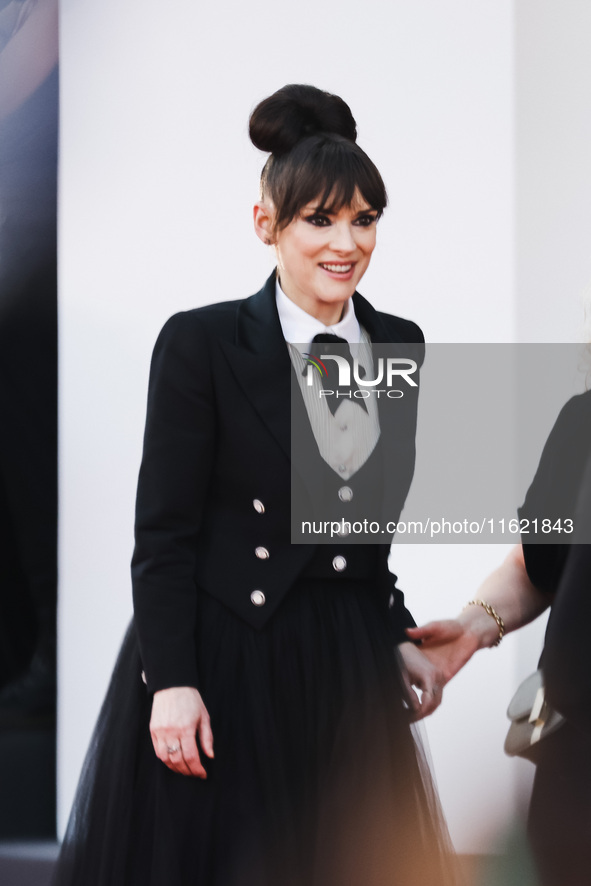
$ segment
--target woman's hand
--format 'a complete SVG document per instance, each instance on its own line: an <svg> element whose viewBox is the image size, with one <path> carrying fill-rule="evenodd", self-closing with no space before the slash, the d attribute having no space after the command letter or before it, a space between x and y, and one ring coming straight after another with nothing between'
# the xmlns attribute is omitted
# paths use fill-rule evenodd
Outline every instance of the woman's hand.
<svg viewBox="0 0 591 886"><path fill-rule="evenodd" d="M413 641L420 640L421 644L420 649L427 659L440 671L444 686L467 663L479 647L479 640L468 624L463 622L458 618L431 622L423 626L407 629L407 634Z"/></svg>
<svg viewBox="0 0 591 886"><path fill-rule="evenodd" d="M213 739L208 712L198 690L192 687L174 687L154 692L150 729L156 756L172 770L185 775L191 775L205 779L208 775L201 762L196 741L197 733L202 750L208 757L214 758Z"/></svg>
<svg viewBox="0 0 591 886"><path fill-rule="evenodd" d="M445 682L443 675L437 665L430 661L417 646L410 642L403 642L398 647L404 666L402 672L408 693L408 700L414 714L413 719L418 720L430 715L441 703L443 687ZM420 700L413 687L420 689L422 694Z"/></svg>

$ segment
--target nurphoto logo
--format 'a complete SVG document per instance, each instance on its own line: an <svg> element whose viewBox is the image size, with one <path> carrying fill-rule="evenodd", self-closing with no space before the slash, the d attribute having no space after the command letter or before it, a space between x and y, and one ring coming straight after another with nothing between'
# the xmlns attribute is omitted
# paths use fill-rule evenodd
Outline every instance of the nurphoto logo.
<svg viewBox="0 0 591 886"><path fill-rule="evenodd" d="M334 354L322 354L318 356L308 353L304 353L308 367L307 372L307 385L312 386L314 382L314 369L319 373L323 382L328 379L334 384L336 380L337 391L323 388L319 391L319 397L340 396L354 397L360 399L367 399L373 394L379 396L384 393L387 397L397 399L404 396L404 391L393 388L394 383L404 382L411 387L418 387L417 383L412 377L418 370L417 362L409 358L390 357L377 359L376 376L372 379L368 378L364 367L359 363L358 359ZM329 369L324 361L330 360L337 364ZM350 381L352 369L354 382ZM377 388L381 384L385 384L385 388ZM338 382L335 372L335 367L338 372Z"/></svg>

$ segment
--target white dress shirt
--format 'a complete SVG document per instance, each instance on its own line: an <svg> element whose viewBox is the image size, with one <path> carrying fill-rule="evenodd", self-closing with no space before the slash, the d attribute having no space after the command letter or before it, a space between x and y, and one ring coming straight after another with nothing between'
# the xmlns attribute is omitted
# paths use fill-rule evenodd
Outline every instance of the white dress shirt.
<svg viewBox="0 0 591 886"><path fill-rule="evenodd" d="M371 395L363 401L367 408L367 412L357 404L346 398L342 400L334 415L330 411L326 398L319 395L323 387L323 382L317 371L312 374L313 385L308 384L307 362L305 355L310 349L310 343L317 334L334 334L344 339L349 343L352 355L366 371L369 377L373 378L373 363L370 337L357 319L351 298L346 302L344 314L337 323L327 327L319 320L306 312L286 296L277 280L276 287L276 298L279 317L283 333L300 387L314 436L323 460L344 480L349 479L367 461L379 438L380 430L376 398Z"/></svg>

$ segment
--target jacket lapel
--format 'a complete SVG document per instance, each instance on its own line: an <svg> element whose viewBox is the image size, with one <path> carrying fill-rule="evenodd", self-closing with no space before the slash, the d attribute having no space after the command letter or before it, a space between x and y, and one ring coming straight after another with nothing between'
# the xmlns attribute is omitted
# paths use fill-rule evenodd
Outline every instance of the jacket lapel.
<svg viewBox="0 0 591 886"><path fill-rule="evenodd" d="M283 335L276 306L275 293L275 270L258 293L242 302L238 308L234 343L222 342L222 347L238 384L248 400L289 459L291 446L290 431L291 361Z"/></svg>
<svg viewBox="0 0 591 886"><path fill-rule="evenodd" d="M378 409L380 424L380 447L382 462L383 495L383 520L397 520L404 504L414 471L415 459L415 444L418 396L418 388L404 387L404 396L398 400L382 396L378 400ZM359 294L355 293L353 300L358 320L367 330L376 349L376 356L397 356L414 359L420 366L424 355L424 345L420 342L410 342L402 333L403 327L399 319L388 315L382 316ZM383 347L390 344L394 347Z"/></svg>
<svg viewBox="0 0 591 886"><path fill-rule="evenodd" d="M240 304L237 316L235 343L222 342L222 346L238 385L283 451L291 465L296 467L292 473L292 483L300 486L302 480L312 498L322 479L322 464L315 439L309 425L307 414L283 334L276 306L275 281L275 270L260 291ZM298 437L297 459L292 458L291 422L304 431ZM297 471L297 464L305 465L305 470Z"/></svg>

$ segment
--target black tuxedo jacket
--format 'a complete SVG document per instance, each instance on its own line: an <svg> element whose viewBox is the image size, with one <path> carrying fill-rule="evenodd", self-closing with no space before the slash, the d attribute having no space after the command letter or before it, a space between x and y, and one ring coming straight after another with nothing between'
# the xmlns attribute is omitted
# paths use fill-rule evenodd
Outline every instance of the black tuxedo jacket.
<svg viewBox="0 0 591 886"><path fill-rule="evenodd" d="M173 686L198 686L194 637L197 588L217 598L256 629L264 626L316 552L315 544L290 544L290 394L293 371L277 313L274 272L260 291L250 298L208 306L177 314L166 323L156 343L151 366L144 448L137 495L136 540L132 569L135 622L149 692ZM398 466L392 493L396 506L390 516L397 520L414 471L414 432L401 434L380 406L381 448L385 458L394 458ZM376 311L358 293L353 296L356 314L374 342L416 342L419 364L423 356L422 333L414 323ZM414 623L387 565L390 539L379 547L379 580L386 618L393 617L403 640L405 627ZM262 546L270 553L265 560L254 554ZM302 420L308 422L302 400Z"/></svg>

